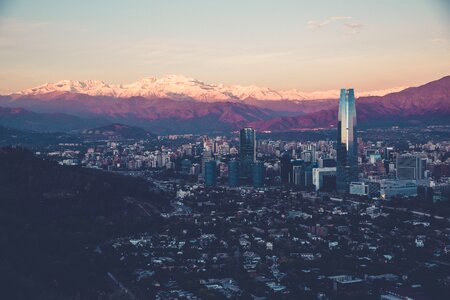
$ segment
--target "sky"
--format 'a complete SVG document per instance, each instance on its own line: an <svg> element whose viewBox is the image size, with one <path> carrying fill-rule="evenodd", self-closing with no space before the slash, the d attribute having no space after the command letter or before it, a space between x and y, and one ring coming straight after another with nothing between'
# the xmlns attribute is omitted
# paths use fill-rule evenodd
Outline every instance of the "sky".
<svg viewBox="0 0 450 300"><path fill-rule="evenodd" d="M248 85L252 84L278 89L298 89L306 92L352 87L362 92L402 86L419 85L450 74L450 0L382 0L372 1L350 0L142 0L0 0L0 94L7 93L62 79L84 80L95 79L115 84L133 82L145 77L178 74L196 78L205 82Z"/></svg>

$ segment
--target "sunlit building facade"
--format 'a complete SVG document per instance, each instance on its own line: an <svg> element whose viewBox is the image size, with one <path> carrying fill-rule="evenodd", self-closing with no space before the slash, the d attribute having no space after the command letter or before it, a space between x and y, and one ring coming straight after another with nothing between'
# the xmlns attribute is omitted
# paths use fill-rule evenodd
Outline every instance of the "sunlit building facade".
<svg viewBox="0 0 450 300"><path fill-rule="evenodd" d="M338 192L343 193L348 193L349 189L350 183L358 180L358 152L357 136L356 132L357 124L354 89L341 89L340 96L338 118L338 129L337 152L337 160L336 187Z"/></svg>

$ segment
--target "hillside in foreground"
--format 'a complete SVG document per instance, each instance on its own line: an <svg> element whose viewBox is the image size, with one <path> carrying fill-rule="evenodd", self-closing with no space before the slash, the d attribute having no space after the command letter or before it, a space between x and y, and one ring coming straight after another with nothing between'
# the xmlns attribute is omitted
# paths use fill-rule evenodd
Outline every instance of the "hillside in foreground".
<svg viewBox="0 0 450 300"><path fill-rule="evenodd" d="M0 247L2 251L0 266L1 281L3 287L0 293L2 299L73 299L77 297L84 299L96 299L101 295L113 293L106 275L114 265L107 264L95 250L97 245L109 239L125 234L154 230L158 228L159 212L166 209L167 200L149 183L144 180L93 170L63 166L37 158L29 151L18 148L0 148Z"/></svg>

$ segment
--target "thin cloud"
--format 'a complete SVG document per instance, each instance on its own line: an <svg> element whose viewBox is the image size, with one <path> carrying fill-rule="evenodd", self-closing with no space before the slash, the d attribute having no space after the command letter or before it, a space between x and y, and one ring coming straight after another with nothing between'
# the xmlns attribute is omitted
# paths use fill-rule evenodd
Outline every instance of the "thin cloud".
<svg viewBox="0 0 450 300"><path fill-rule="evenodd" d="M310 29L317 29L321 28L325 26L330 22L328 21L319 22L315 21L308 21L307 23L307 27Z"/></svg>
<svg viewBox="0 0 450 300"><path fill-rule="evenodd" d="M324 27L335 21L346 20L352 19L352 17L348 16L334 16L322 21L318 21L312 20L307 22L307 27L310 29L319 29Z"/></svg>
<svg viewBox="0 0 450 300"><path fill-rule="evenodd" d="M363 27L363 23L353 22L351 23L344 23L343 26L349 29L351 33L359 33L362 27Z"/></svg>
<svg viewBox="0 0 450 300"><path fill-rule="evenodd" d="M352 17L348 16L333 16L335 17L331 17L330 20L345 20L352 19Z"/></svg>
<svg viewBox="0 0 450 300"><path fill-rule="evenodd" d="M445 38L435 38L430 40L431 43L442 44L447 42L448 40Z"/></svg>

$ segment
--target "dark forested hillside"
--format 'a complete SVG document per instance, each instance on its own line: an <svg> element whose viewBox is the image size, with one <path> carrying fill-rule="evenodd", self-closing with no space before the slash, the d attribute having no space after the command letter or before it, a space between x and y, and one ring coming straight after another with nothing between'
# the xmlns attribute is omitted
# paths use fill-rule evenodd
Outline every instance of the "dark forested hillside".
<svg viewBox="0 0 450 300"><path fill-rule="evenodd" d="M6 127L0 126L0 147L3 147L13 145L26 147L30 149L35 149L41 147L46 147L50 145L56 145L60 143L77 143L81 141L79 135L66 133L50 132L39 132L27 130L21 130L13 128Z"/></svg>
<svg viewBox="0 0 450 300"><path fill-rule="evenodd" d="M109 294L111 288L106 275L111 265L105 264L101 255L94 251L100 242L125 234L156 230L159 218L158 212L165 209L167 201L151 184L143 180L76 167L61 166L52 162L41 160L26 150L15 148L0 148L0 250L0 279L3 287L0 291L0 299L96 299L101 295ZM141 206L146 206L148 214L142 210Z"/></svg>

